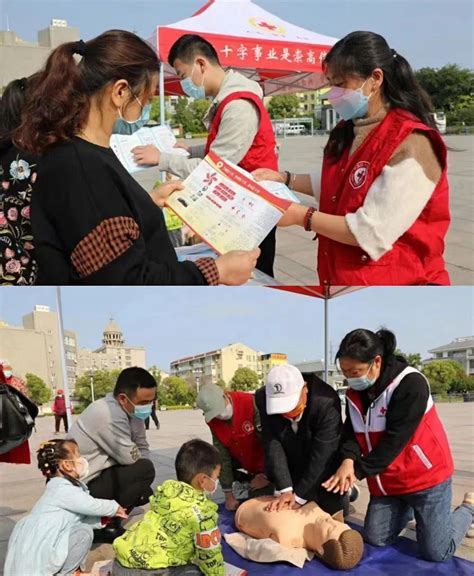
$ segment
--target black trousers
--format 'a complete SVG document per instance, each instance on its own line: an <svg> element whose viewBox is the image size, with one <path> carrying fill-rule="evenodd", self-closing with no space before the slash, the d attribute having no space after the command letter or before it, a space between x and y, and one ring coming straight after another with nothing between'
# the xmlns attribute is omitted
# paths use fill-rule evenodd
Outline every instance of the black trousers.
<svg viewBox="0 0 474 576"><path fill-rule="evenodd" d="M276 227L271 230L271 231L259 246L261 253L257 261L256 268L271 277L274 277L274 273L273 268L275 258L276 248Z"/></svg>
<svg viewBox="0 0 474 576"><path fill-rule="evenodd" d="M56 414L54 415L55 419L55 431L59 433L61 420L63 421L64 428L65 432L68 432L68 429L67 414L63 414L59 415L60 414Z"/></svg>
<svg viewBox="0 0 474 576"><path fill-rule="evenodd" d="M151 485L155 476L155 469L153 463L147 459L140 459L133 464L125 466L114 466L103 471L99 476L88 483L91 496L98 498L116 500L123 508L130 509L138 505L147 503L149 498L153 492Z"/></svg>
<svg viewBox="0 0 474 576"><path fill-rule="evenodd" d="M152 410L151 414L151 418L153 421L157 429L160 427L158 418L155 410ZM150 421L150 417L147 417L145 421L145 427L147 431L149 429Z"/></svg>
<svg viewBox="0 0 474 576"><path fill-rule="evenodd" d="M344 511L344 515L348 515L347 514L349 503L349 498L347 494L343 495L333 493L328 491L321 487L319 490L315 491L314 496L310 499L317 503L324 511L332 515L342 510Z"/></svg>

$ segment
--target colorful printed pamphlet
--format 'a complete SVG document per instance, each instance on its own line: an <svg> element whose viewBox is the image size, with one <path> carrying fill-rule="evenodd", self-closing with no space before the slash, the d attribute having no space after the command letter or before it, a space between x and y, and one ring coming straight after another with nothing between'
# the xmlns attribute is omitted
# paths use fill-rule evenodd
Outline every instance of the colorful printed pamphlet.
<svg viewBox="0 0 474 576"><path fill-rule="evenodd" d="M223 254L232 250L252 250L258 246L278 222L291 203L288 199L278 197L253 180L249 174L222 159L211 151L184 182L184 190L173 193L165 204L170 208L209 246L218 254Z"/></svg>

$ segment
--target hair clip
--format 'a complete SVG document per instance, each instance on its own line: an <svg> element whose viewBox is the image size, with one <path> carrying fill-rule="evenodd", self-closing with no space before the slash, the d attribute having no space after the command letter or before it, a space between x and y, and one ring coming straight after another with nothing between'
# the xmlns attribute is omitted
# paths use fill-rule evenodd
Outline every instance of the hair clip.
<svg viewBox="0 0 474 576"><path fill-rule="evenodd" d="M74 44L73 49L73 54L77 54L83 57L85 56L86 45L84 41L81 39Z"/></svg>
<svg viewBox="0 0 474 576"><path fill-rule="evenodd" d="M398 54L396 50L394 49L391 50L393 58L397 58Z"/></svg>

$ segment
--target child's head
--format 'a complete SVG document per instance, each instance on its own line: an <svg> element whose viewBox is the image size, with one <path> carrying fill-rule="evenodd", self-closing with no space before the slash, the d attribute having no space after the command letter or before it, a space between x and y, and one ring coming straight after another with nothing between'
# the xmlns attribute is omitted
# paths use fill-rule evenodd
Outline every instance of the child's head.
<svg viewBox="0 0 474 576"><path fill-rule="evenodd" d="M200 439L194 439L182 445L177 455L175 462L175 467L178 480L189 484L198 490L209 493L213 493L217 488L221 466L219 452L214 446Z"/></svg>
<svg viewBox="0 0 474 576"><path fill-rule="evenodd" d="M77 443L73 440L54 439L42 443L37 451L38 467L46 478L48 480L54 477L61 476L66 478L74 483L86 476L88 471L88 461L81 457Z"/></svg>

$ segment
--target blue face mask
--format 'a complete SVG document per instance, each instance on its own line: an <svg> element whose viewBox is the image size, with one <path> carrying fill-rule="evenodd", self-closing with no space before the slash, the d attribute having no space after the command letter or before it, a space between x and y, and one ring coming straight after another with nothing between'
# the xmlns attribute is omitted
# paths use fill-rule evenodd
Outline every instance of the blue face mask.
<svg viewBox="0 0 474 576"><path fill-rule="evenodd" d="M151 104L149 104L142 106L140 101L136 98L142 107L142 112L140 116L137 120L133 121L129 121L124 119L121 115L120 110L119 111L120 118L115 121L113 129L113 134L131 135L147 124L150 118Z"/></svg>
<svg viewBox="0 0 474 576"><path fill-rule="evenodd" d="M197 86L193 83L192 78L194 73L195 67L195 62L190 76L180 81L183 92L188 96L197 99L205 99L206 97L204 85L204 75L203 77L201 85Z"/></svg>
<svg viewBox="0 0 474 576"><path fill-rule="evenodd" d="M133 416L139 419L144 420L151 416L152 411L153 403L142 405L136 405L126 396L128 401L134 408Z"/></svg>
<svg viewBox="0 0 474 576"><path fill-rule="evenodd" d="M376 378L374 379L368 379L368 373L372 365L371 363L368 371L366 375L362 377L346 378L347 383L350 388L356 391L361 391L365 390L369 388L376 382Z"/></svg>
<svg viewBox="0 0 474 576"><path fill-rule="evenodd" d="M339 115L342 119L346 121L365 117L368 112L369 97L363 94L362 89L367 81L367 79L359 89L355 90L338 87L333 87L324 95L330 102L332 107Z"/></svg>

